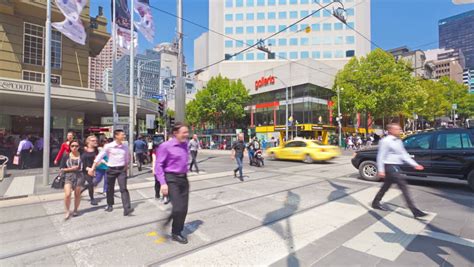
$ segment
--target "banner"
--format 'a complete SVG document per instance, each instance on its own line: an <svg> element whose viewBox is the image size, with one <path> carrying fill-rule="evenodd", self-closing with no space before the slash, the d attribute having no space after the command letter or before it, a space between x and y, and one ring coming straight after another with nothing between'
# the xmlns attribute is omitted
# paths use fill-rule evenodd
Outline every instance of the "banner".
<svg viewBox="0 0 474 267"><path fill-rule="evenodd" d="M131 46L131 19L130 12L128 6L127 0L111 0L115 2L115 14L114 19L115 19L114 23L116 23L116 35L118 47L123 53L128 54L130 50ZM134 46L137 47L137 39L135 33L134 38Z"/></svg>
<svg viewBox="0 0 474 267"><path fill-rule="evenodd" d="M55 2L57 6L66 18L68 18L72 20L78 20L83 9L87 2L87 0L56 0Z"/></svg>
<svg viewBox="0 0 474 267"><path fill-rule="evenodd" d="M65 20L61 22L55 22L51 24L54 28L73 41L82 45L84 45L86 40L86 34L85 29L80 18L80 14L82 10L86 4L87 0L56 0L55 2L57 6L65 17Z"/></svg>
<svg viewBox="0 0 474 267"><path fill-rule="evenodd" d="M140 22L134 22L136 27L144 36L149 42L153 42L155 29L154 26L152 13L149 4L149 0L134 0L135 11L139 14L140 18Z"/></svg>

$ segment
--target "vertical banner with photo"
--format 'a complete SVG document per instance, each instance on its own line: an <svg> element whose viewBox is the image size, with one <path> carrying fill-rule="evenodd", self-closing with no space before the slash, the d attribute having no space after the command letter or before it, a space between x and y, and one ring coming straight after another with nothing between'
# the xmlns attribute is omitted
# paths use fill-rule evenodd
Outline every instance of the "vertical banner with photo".
<svg viewBox="0 0 474 267"><path fill-rule="evenodd" d="M116 25L116 36L117 40L115 40L119 48L123 53L128 54L130 53L131 41L131 19L130 12L128 6L127 0L112 0L115 1L115 9L116 13L114 17ZM134 46L137 47L137 39L134 35Z"/></svg>
<svg viewBox="0 0 474 267"><path fill-rule="evenodd" d="M149 42L153 42L154 36L154 30L155 30L154 26L152 13L149 4L149 0L133 0L134 2L135 12L137 12L138 13L140 17L140 21L136 22L135 21L135 26L144 36Z"/></svg>
<svg viewBox="0 0 474 267"><path fill-rule="evenodd" d="M87 0L56 0L55 2L57 6L65 17L65 21L52 23L52 26L59 31L64 35L73 41L82 45L84 45L86 41L86 32L84 27L80 18L80 14L86 4Z"/></svg>

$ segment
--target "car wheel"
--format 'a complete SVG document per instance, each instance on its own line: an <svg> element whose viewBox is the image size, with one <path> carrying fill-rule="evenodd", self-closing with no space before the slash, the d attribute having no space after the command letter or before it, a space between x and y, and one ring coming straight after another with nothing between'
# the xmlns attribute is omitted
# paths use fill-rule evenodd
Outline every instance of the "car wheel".
<svg viewBox="0 0 474 267"><path fill-rule="evenodd" d="M314 161L310 155L308 154L306 154L304 159L303 162L309 164L313 163Z"/></svg>
<svg viewBox="0 0 474 267"><path fill-rule="evenodd" d="M468 179L468 183L472 191L473 190L474 192L474 170L473 170L468 174L467 181Z"/></svg>
<svg viewBox="0 0 474 267"><path fill-rule="evenodd" d="M273 152L272 151L269 155L269 159L272 160L276 160L277 159L275 153Z"/></svg>
<svg viewBox="0 0 474 267"><path fill-rule="evenodd" d="M359 167L359 173L362 178L362 179L370 181L379 181L380 179L377 175L377 171L376 162L372 161L365 161L361 163Z"/></svg>

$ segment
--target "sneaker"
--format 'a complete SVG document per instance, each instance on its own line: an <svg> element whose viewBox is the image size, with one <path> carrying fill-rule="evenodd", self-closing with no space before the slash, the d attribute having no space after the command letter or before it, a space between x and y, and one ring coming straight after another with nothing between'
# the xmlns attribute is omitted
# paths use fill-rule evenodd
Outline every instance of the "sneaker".
<svg viewBox="0 0 474 267"><path fill-rule="evenodd" d="M91 199L90 203L92 204L90 205L97 206L98 204L98 203L95 199Z"/></svg>
<svg viewBox="0 0 474 267"><path fill-rule="evenodd" d="M104 211L108 212L112 212L113 210L113 206L109 205L108 204L104 210Z"/></svg>

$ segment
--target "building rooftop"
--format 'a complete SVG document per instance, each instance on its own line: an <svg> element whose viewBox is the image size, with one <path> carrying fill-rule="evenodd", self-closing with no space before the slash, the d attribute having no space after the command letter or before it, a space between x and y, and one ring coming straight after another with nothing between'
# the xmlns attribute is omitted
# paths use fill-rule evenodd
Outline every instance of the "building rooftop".
<svg viewBox="0 0 474 267"><path fill-rule="evenodd" d="M469 17L474 17L474 10L471 10L460 14L449 17L448 18L440 19L438 24L441 25L445 24L445 23L457 20L463 19Z"/></svg>

